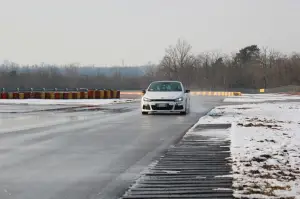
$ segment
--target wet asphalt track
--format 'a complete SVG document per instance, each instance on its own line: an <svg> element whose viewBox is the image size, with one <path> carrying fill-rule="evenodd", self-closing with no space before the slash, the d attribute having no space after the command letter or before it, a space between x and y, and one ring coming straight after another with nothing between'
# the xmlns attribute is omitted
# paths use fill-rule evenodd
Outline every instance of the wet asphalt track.
<svg viewBox="0 0 300 199"><path fill-rule="evenodd" d="M99 108L94 111L84 111L72 108L52 111L35 111L42 109L40 107L31 113L26 106L19 106L18 110L26 109L25 113L7 113L9 109L5 104L5 111L0 114L0 199L98 199L102 198L109 199L119 198L123 194L150 162L158 159L166 150L169 146L178 142L185 131L214 106L221 104L222 98L218 97L192 97L192 112L187 116L171 115L154 115L142 116L139 110L139 103L121 104L109 106L107 110ZM16 107L12 108L16 112Z"/></svg>

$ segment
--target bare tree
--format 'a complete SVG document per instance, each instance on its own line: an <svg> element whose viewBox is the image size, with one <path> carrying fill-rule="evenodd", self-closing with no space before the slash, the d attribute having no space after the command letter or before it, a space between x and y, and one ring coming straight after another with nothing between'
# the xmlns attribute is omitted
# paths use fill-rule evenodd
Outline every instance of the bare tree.
<svg viewBox="0 0 300 199"><path fill-rule="evenodd" d="M194 68L196 60L194 56L191 52L192 46L185 41L186 40L180 40L180 38L175 46L170 46L166 49L166 53L162 60L160 64L160 66L166 78L171 79L180 80L180 79L188 84L190 84L190 83L192 72Z"/></svg>

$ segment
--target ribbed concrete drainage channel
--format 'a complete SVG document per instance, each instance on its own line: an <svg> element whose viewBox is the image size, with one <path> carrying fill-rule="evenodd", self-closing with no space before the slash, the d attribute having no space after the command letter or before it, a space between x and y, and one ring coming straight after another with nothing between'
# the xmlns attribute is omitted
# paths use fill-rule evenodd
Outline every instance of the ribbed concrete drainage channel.
<svg viewBox="0 0 300 199"><path fill-rule="evenodd" d="M211 136L193 135L188 134L178 143L174 147L169 148L165 155L159 159L157 163L156 163L147 170L125 194L122 198L124 199L128 199L173 198L179 198L183 199L192 198L206 199L221 198L233 198L231 173L230 158L230 140L226 139L215 138ZM225 129L230 128L229 124L212 125L200 125L195 127L195 131Z"/></svg>

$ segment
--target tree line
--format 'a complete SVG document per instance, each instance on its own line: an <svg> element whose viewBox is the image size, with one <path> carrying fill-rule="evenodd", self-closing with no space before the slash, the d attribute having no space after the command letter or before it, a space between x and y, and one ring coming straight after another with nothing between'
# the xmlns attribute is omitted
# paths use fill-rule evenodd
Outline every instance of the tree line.
<svg viewBox="0 0 300 199"><path fill-rule="evenodd" d="M122 76L117 70L110 76L99 74L91 76L87 75L81 75L78 71L80 66L72 65L64 66L64 73L62 73L58 66L20 66L14 63L7 63L0 65L0 87L5 88L85 88L138 89L144 89L151 81L160 80L177 80L181 81L188 87L195 89L209 89L214 90L245 89L271 88L290 85L300 85L300 54L294 53L287 55L277 51L266 48L261 49L256 45L251 45L240 49L237 53L230 55L226 55L219 52L207 52L196 55L192 53L192 46L183 40L179 40L174 46L170 46L166 49L165 54L159 64L155 65L148 64L142 76Z"/></svg>
<svg viewBox="0 0 300 199"><path fill-rule="evenodd" d="M266 48L261 49L256 45L247 46L241 49L236 53L230 56L222 54L218 52L209 52L195 55L191 52L192 46L185 41L179 40L175 46L171 46L167 48L164 57L158 66L153 66L148 68L146 75L149 79L162 79L179 80L183 82L188 86L194 88L217 89L247 89L270 88L292 85L300 85L300 54L294 53L290 55L286 55L280 52Z"/></svg>

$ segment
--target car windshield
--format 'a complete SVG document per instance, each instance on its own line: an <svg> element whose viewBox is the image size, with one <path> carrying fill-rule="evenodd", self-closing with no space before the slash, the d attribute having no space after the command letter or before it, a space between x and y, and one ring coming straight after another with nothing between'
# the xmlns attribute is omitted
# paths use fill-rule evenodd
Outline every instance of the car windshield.
<svg viewBox="0 0 300 199"><path fill-rule="evenodd" d="M180 83L178 82L153 82L149 87L148 91L154 91L171 92L175 92L182 91L182 87Z"/></svg>

